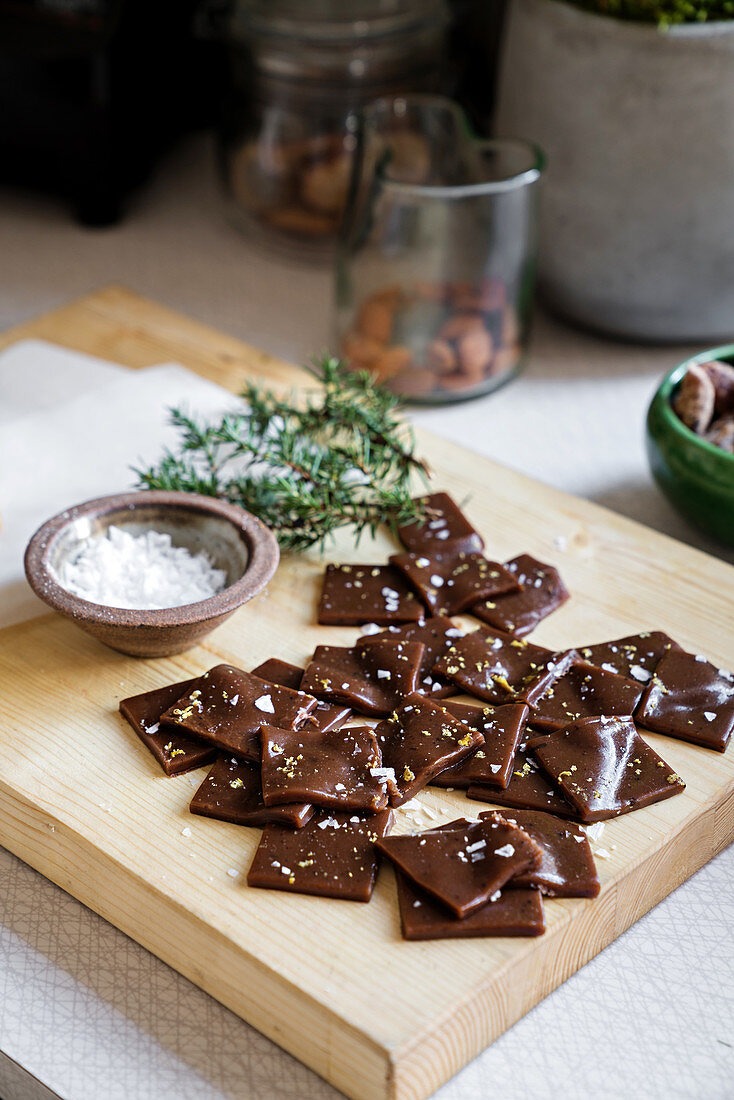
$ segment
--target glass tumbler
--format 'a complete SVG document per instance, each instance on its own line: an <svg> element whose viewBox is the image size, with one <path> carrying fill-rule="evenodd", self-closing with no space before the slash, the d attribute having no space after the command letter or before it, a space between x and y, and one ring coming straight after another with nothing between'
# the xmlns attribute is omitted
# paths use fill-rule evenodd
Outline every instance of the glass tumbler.
<svg viewBox="0 0 734 1100"><path fill-rule="evenodd" d="M336 341L338 352L351 368L368 370L391 390L417 403L447 403L474 397L494 389L520 370L527 343L535 277L538 185L544 165L543 154L529 142L511 139L483 140L473 137L461 108L446 98L429 95L410 95L377 100L355 122L357 145L350 194L336 268Z"/></svg>

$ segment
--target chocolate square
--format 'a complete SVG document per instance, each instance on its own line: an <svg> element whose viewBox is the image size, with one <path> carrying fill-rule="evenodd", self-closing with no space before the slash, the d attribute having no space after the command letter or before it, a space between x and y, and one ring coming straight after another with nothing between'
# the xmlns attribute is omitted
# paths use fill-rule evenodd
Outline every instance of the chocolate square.
<svg viewBox="0 0 734 1100"><path fill-rule="evenodd" d="M528 706L522 703L497 706L476 706L448 701L442 704L454 717L478 730L484 736L484 744L464 760L447 768L431 781L434 786L446 788L467 788L473 784L480 784L505 788L509 783L516 751L524 731L529 712Z"/></svg>
<svg viewBox="0 0 734 1100"><path fill-rule="evenodd" d="M192 813L243 826L262 826L272 823L277 823L294 828L302 828L315 813L311 805L303 803L266 807L263 801L259 765L220 756L194 795L189 808Z"/></svg>
<svg viewBox="0 0 734 1100"><path fill-rule="evenodd" d="M296 831L277 825L266 825L248 874L248 886L362 902L369 902L377 876L379 856L375 843L388 832L392 824L392 812L387 810L367 818L349 814L322 812L315 814L305 827Z"/></svg>
<svg viewBox="0 0 734 1100"><path fill-rule="evenodd" d="M382 716L388 714L415 690L424 650L423 643L369 639L352 647L318 646L304 674L303 688L329 701L348 705L360 714Z"/></svg>
<svg viewBox="0 0 734 1100"><path fill-rule="evenodd" d="M515 590L519 587L515 576L497 562L490 561L479 553L455 552L451 553L434 551L429 555L418 552L393 555L388 559L404 576L433 615L448 615L457 614L469 608L479 600Z"/></svg>
<svg viewBox="0 0 734 1100"><path fill-rule="evenodd" d="M327 564L317 622L326 625L360 625L371 622L382 625L422 620L425 614L424 608L399 570L390 565Z"/></svg>
<svg viewBox="0 0 734 1100"><path fill-rule="evenodd" d="M161 721L161 715L185 693L195 687L198 679L192 679L156 689L121 700L119 704L120 711L141 741L159 763L166 775L171 776L178 775L209 764L217 757L217 750L205 743L183 736L175 726Z"/></svg>
<svg viewBox="0 0 734 1100"><path fill-rule="evenodd" d="M644 696L638 712L638 723L653 731L675 737L720 752L724 752L734 728L734 674L724 669L720 669L700 655L695 655L680 649L671 649L661 658Z"/></svg>
<svg viewBox="0 0 734 1100"><path fill-rule="evenodd" d="M522 554L506 563L506 567L516 578L521 586L520 591L479 602L471 608L471 613L496 629L507 632L519 637L531 632L540 622L569 599L569 594L556 568L540 561L527 554Z"/></svg>
<svg viewBox="0 0 734 1100"><path fill-rule="evenodd" d="M443 769L462 759L483 743L483 735L477 730L452 717L447 711L434 701L416 693L406 698L403 704L385 721L379 724L375 731L382 753L383 766L394 770L394 778L389 779L391 806L400 806L420 791Z"/></svg>
<svg viewBox="0 0 734 1100"><path fill-rule="evenodd" d="M272 683L295 690L300 689L304 673L304 669L276 658L270 658L252 670L252 674ZM325 732L332 729L338 728L346 722L352 714L351 708L324 702L319 700L313 710L305 719L304 727L318 729Z"/></svg>
<svg viewBox="0 0 734 1100"><path fill-rule="evenodd" d="M616 717L583 718L554 734L534 749L535 757L577 812L582 822L587 823L606 819L630 812L680 793L684 790L685 783L642 738L630 718Z"/></svg>
<svg viewBox="0 0 734 1100"><path fill-rule="evenodd" d="M162 715L162 719L231 754L256 762L260 759L259 729L263 723L270 722L284 728L295 728L315 709L317 700L305 693L269 683L251 674L221 663L202 676L193 690L185 694Z"/></svg>
<svg viewBox="0 0 734 1100"><path fill-rule="evenodd" d="M445 616L436 616L426 619L424 623L398 626L390 626L386 630L361 637L356 644L370 640L401 640L423 643L425 648L420 664L417 690L433 698L442 698L453 693L455 689L451 683L443 677L433 672L434 665L438 658L444 654L453 643L454 639L465 636L467 632Z"/></svg>
<svg viewBox="0 0 734 1100"><path fill-rule="evenodd" d="M451 915L444 906L432 899L427 893L417 890L409 880L397 871L396 877L401 926L403 938L412 941L461 938L537 936L545 931L543 906L540 892L535 889L505 889L495 901L491 901L463 920Z"/></svg>
<svg viewBox="0 0 734 1100"><path fill-rule="evenodd" d="M642 685L636 681L582 662L576 662L561 676L557 678L535 702L531 720L534 726L542 730L558 730L579 719L599 715L632 715L642 694Z"/></svg>
<svg viewBox="0 0 734 1100"><path fill-rule="evenodd" d="M595 898L599 893L600 885L590 845L585 831L578 825L548 813L518 809L503 816L521 828L540 846L542 854L540 866L515 876L509 885L513 889L517 887L537 888L546 896L582 897Z"/></svg>
<svg viewBox="0 0 734 1100"><path fill-rule="evenodd" d="M583 659L597 666L635 680L644 686L648 683L660 660L669 649L681 649L669 635L661 631L650 631L632 635L609 641L581 647L578 652Z"/></svg>
<svg viewBox="0 0 734 1100"><path fill-rule="evenodd" d="M522 829L508 823L498 814L493 814L476 823L458 822L417 834L392 837L377 842L377 848L419 889L426 892L460 918L466 918L479 909L516 874L540 865L541 850Z"/></svg>
<svg viewBox="0 0 734 1100"><path fill-rule="evenodd" d="M445 550L450 547L455 550L482 552L484 548L484 541L451 497L445 491L427 495L417 499L424 507L424 515L420 521L398 527L397 534L406 549L410 551L429 552L435 550Z"/></svg>
<svg viewBox="0 0 734 1100"><path fill-rule="evenodd" d="M445 655L437 660L434 670L451 680L468 693L488 702L500 704L515 701L523 701L532 705L548 686L570 666L575 657L575 652L557 653L510 635L481 629L456 640Z"/></svg>
<svg viewBox="0 0 734 1100"><path fill-rule="evenodd" d="M291 802L303 802L330 809L368 813L376 813L387 805L387 786L380 778L382 759L375 732L369 726L354 726L326 732L314 731L288 731L265 725L261 729L262 750L261 771L264 802L268 807Z"/></svg>

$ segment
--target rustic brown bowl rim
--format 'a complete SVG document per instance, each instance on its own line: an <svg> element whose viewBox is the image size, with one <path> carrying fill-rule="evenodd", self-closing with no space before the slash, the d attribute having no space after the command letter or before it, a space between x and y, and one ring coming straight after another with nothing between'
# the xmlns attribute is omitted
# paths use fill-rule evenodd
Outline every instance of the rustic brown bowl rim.
<svg viewBox="0 0 734 1100"><path fill-rule="evenodd" d="M77 620L120 627L144 627L164 629L201 623L230 613L261 591L276 572L279 561L279 548L276 538L267 526L249 512L217 498L186 492L158 490L144 490L109 495L82 502L53 516L38 529L27 544L24 560L26 577L34 593L51 608ZM222 518L238 530L248 549L248 564L242 577L215 595L193 603L155 610L116 608L88 601L63 588L54 577L50 565L50 555L56 541L65 528L83 516L101 517L126 509L133 513L138 506L157 507L163 512L171 508Z"/></svg>

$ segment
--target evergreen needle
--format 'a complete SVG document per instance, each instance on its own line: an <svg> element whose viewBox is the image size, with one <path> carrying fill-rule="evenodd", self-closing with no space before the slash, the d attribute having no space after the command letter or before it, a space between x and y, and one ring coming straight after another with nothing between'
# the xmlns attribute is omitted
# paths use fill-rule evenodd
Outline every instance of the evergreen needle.
<svg viewBox="0 0 734 1100"><path fill-rule="evenodd" d="M322 548L334 530L347 525L353 528L356 543L367 528L374 533L380 522L394 527L421 517L421 506L411 499L411 477L416 472L427 482L429 471L426 463L416 456L413 432L396 414L401 402L364 372L350 372L337 358L325 357L314 363L320 374L321 388L284 399L258 384L247 383L242 392L246 410L224 415L218 424L202 424L176 407L171 410L171 422L180 432L177 452L166 451L158 464L147 469L135 469L140 487L194 492L220 497L256 515L274 531L282 549L299 551L320 543Z"/></svg>

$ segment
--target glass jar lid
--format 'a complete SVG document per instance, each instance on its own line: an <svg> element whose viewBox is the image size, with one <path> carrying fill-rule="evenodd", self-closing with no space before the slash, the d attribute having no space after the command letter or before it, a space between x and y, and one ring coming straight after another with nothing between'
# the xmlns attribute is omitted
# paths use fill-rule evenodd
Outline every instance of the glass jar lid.
<svg viewBox="0 0 734 1100"><path fill-rule="evenodd" d="M229 40L246 45L257 69L267 75L301 80L348 79L352 81L382 79L419 67L437 56L449 18L445 0L282 0L236 0L229 24Z"/></svg>

